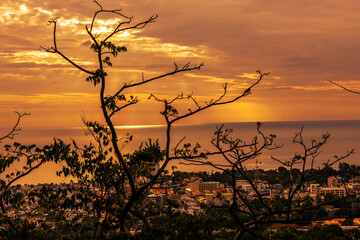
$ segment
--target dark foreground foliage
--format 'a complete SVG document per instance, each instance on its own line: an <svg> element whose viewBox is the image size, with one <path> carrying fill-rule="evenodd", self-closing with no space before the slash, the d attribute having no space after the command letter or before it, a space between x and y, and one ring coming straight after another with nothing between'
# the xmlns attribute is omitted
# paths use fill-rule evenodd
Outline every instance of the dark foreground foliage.
<svg viewBox="0 0 360 240"><path fill-rule="evenodd" d="M183 213L177 213L171 217L163 216L151 220L148 225L142 227L141 231L132 234L115 231L111 231L102 237L102 239L111 240L137 240L150 239L159 240L163 239L174 240L191 240L234 239L236 231L222 228L229 223L227 218L213 212L208 214L201 214L191 215ZM93 234L94 226L89 224L65 224L58 228L54 229L45 224L39 227L25 221L17 223L19 227L19 233L11 230L11 228L0 228L0 239L19 240L29 239L30 240L48 240L52 239L69 240L76 240L91 239ZM265 229L257 239L266 240L318 240L333 239L335 240L360 239L360 233L359 229L353 229L344 231L338 224L318 227L309 228L307 231L300 231L290 227L284 227L279 230L275 231ZM239 239L245 240L247 239L251 240L256 238L248 234L246 234Z"/></svg>

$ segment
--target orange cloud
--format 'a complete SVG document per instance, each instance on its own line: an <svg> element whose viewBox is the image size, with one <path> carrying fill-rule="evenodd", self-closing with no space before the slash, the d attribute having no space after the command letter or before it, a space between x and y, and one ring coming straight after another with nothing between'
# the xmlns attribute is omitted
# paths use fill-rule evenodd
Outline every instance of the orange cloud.
<svg viewBox="0 0 360 240"><path fill-rule="evenodd" d="M236 104L226 107L227 112L236 111L240 108L249 109L249 117L231 114L204 113L203 121L211 119L218 121L269 120L282 120L284 115L288 116L287 120L318 119L322 116L327 119L360 119L360 112L347 109L357 109L357 96L348 95L324 80L329 79L336 80L350 88L359 89L360 72L358 66L360 58L360 48L358 27L360 2L353 0L342 2L337 1L317 2L308 0L299 2L279 0L240 1L228 0L222 2L205 0L193 1L168 1L156 0L139 3L127 0L120 2L102 0L104 8L123 8L124 14L134 16L134 22L140 22L155 13L159 13L159 19L142 30L124 32L113 40L118 44L127 46L128 50L113 61L115 67L107 69L110 77L107 90L111 93L128 81L141 81L143 72L146 78L173 70L174 60L180 66L189 61L194 63L206 62L203 70L161 80L136 89L129 90L129 94L137 93L145 99L150 92L170 98L181 92L194 94L200 99L211 99L222 93L221 83L229 82L229 95L234 96L257 79L256 69L272 73L255 88L246 105ZM90 23L92 15L98 7L90 1L77 0L60 2L47 0L20 0L0 2L0 102L0 115L26 107L36 112L45 106L49 109L63 104L61 120L71 124L71 119L78 119L80 112L88 110L90 115L98 117L97 110L91 110L91 104L97 107L96 88L85 82L86 75L79 72L59 57L38 51L40 45L47 47L52 45L52 27L47 26L48 20L59 16L58 35L58 48L80 65L96 71L96 56L89 48L90 43L84 27ZM159 105L144 101L138 111L131 109L126 112L134 123L126 122L127 126L144 124L138 112L145 111L154 125L158 123ZM98 32L109 32L117 20L102 15L95 25ZM47 116L45 111L40 113L45 123ZM66 96L70 92L78 95Z"/></svg>

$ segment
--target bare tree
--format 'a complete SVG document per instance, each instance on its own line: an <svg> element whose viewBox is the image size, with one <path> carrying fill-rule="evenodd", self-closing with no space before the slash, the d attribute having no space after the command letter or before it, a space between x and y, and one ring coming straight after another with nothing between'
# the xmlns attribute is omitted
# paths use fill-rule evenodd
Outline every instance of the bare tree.
<svg viewBox="0 0 360 240"><path fill-rule="evenodd" d="M205 160L186 158L184 160L193 165L209 165L218 170L220 170L230 176L230 185L233 193L232 198L228 206L231 215L239 226L238 234L235 239L239 239L246 232L252 235L256 238L256 232L252 229L254 224L257 225L259 221L265 220L272 216L273 212L269 202L265 199L263 197L253 177L249 175L246 166L250 161L263 154L264 150L274 150L283 146L274 143L276 136L272 134L266 136L261 130L261 123L257 123L257 135L250 141L246 141L239 138L232 138L233 130L225 128L224 125L217 127L217 129L212 140L212 144L221 154L226 163L220 164ZM237 179L242 179L248 183L251 187L251 191L245 191L237 186ZM251 221L249 222L245 222L239 218L239 213L247 216ZM254 197L258 200L260 204L254 204ZM265 211L259 211L259 207Z"/></svg>
<svg viewBox="0 0 360 240"><path fill-rule="evenodd" d="M319 162L318 158L322 148L326 143L331 134L325 133L320 141L312 140L307 144L303 138L303 127L298 134L296 133L292 143L299 145L301 149L300 153L296 153L290 160L282 160L272 157L274 161L287 168L289 175L288 190L279 194L279 196L283 196L285 206L280 208L274 203L275 199L264 198L257 180L251 175L245 166L266 150L274 150L283 146L274 143L276 135L265 136L261 129L261 124L257 124L258 136L254 137L252 141L247 142L232 136L232 130L226 129L222 126L218 128L211 143L221 152L227 163L222 165L207 161L187 159L191 164L202 165L209 165L228 174L231 180L230 184L233 194L229 207L229 211L239 226L235 239L240 239L246 233L250 234L256 239L261 235L264 226L268 226L274 223L291 223L305 221L299 214L329 203L324 201L310 205L299 206L298 202L300 199L299 194L306 184L315 179L332 166L342 161L354 153L354 149L341 156L334 156L334 159L330 159L326 161ZM246 190L239 187L236 182L240 179L250 185L250 189ZM349 192L344 198L340 198L333 201L339 201L346 198L353 197ZM246 216L246 221L239 218L239 214ZM293 176L293 171L299 168L299 173Z"/></svg>
<svg viewBox="0 0 360 240"><path fill-rule="evenodd" d="M220 151L199 153L198 149L200 146L191 147L187 144L184 148L179 146L184 139L174 145L171 140L171 131L174 124L181 120L192 116L212 107L231 103L237 101L250 94L252 89L269 73L258 72L259 78L239 95L232 98L224 99L227 95L227 84L223 84L223 94L216 99L203 103L198 102L192 94L188 95L180 94L172 99L164 99L158 98L155 94L151 94L149 98L162 103L164 107L161 113L165 119L166 125L166 135L164 155L161 160L159 169L153 175L148 175L148 179L140 184L136 181L138 176L135 172L139 169L133 169L134 161L132 157L127 157L126 154L122 153L120 139L114 125L113 120L115 116L121 117L122 110L138 103L139 99L135 96L128 97L124 93L129 89L146 84L165 77L190 71L199 70L203 67L203 63L196 65L190 65L190 62L180 67L174 62L174 70L155 77L146 79L143 74L138 82L126 82L115 93L106 93L107 74L104 68L112 66L111 58L116 58L118 54L128 51L125 46L118 46L111 42L114 36L127 30L141 29L154 22L158 16L154 15L150 17L146 20L138 23L133 23L133 18L122 13L121 9L109 10L105 9L95 0L95 2L99 8L94 14L90 25L86 26L86 31L92 42L91 47L95 53L98 65L96 70L90 70L81 66L67 56L59 49L56 37L57 29L57 19L49 20L49 24L53 25L53 46L48 48L41 47L47 52L59 55L66 61L79 70L89 75L86 80L94 84L94 86L100 85L99 92L100 102L103 116L107 127L102 127L98 125L94 128L95 123L87 122L87 127L91 126L92 130L101 128L101 131L108 131L110 141L118 164L121 171L120 175L124 176L130 187L130 192L123 206L119 206L120 213L116 215L122 232L127 232L126 221L135 204L139 203L144 195L158 180L160 176L164 173L167 166L170 161L186 158L198 159L209 155L220 154ZM113 29L110 33L95 34L94 29L97 19L100 14L111 14L122 19ZM189 100L194 106L189 108L188 112L181 113L174 107L174 103L183 100ZM145 163L146 159L136 159L141 163ZM121 189L115 182L114 189ZM107 220L115 216L107 216Z"/></svg>

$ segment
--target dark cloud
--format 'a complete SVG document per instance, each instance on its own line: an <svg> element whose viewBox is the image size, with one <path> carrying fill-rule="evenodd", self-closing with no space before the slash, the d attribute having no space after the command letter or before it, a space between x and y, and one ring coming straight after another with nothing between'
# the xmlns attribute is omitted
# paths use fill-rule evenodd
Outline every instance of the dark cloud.
<svg viewBox="0 0 360 240"><path fill-rule="evenodd" d="M314 68L318 66L319 65L319 61L317 58L311 57L292 57L284 60L285 64L285 67L290 68Z"/></svg>
<svg viewBox="0 0 360 240"><path fill-rule="evenodd" d="M49 61L49 64L41 64L29 62L17 63L9 63L3 64L3 67L8 68L17 68L15 69L23 68L27 69L40 68L40 69L49 68L53 69L60 68L69 68L69 66L64 64L54 64Z"/></svg>
<svg viewBox="0 0 360 240"><path fill-rule="evenodd" d="M29 40L22 37L0 34L0 38L2 42L6 43L11 46L21 46L21 47L29 45L33 45L35 44L34 42Z"/></svg>
<svg viewBox="0 0 360 240"><path fill-rule="evenodd" d="M92 41L88 40L86 41L82 43L81 42L81 46L90 46L91 44L91 42Z"/></svg>
<svg viewBox="0 0 360 240"><path fill-rule="evenodd" d="M295 88L291 87L272 87L268 89L271 91L278 91L281 90L279 91L284 90L292 90Z"/></svg>

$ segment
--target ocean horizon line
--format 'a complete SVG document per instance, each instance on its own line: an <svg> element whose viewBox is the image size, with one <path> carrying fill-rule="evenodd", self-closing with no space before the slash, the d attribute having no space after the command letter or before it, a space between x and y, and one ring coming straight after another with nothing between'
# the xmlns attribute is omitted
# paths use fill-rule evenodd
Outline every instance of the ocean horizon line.
<svg viewBox="0 0 360 240"><path fill-rule="evenodd" d="M172 126L184 127L195 126L200 126L230 124L254 124L258 123L265 124L287 124L310 123L335 123L348 122L348 123L352 122L357 123L355 122L360 122L360 119L348 119L344 120L301 120L279 121L246 121L230 122L232 121L226 122L217 122L195 123L179 123ZM115 128L118 129L135 129L156 128L162 128L166 127L166 124L133 124L131 125L116 125ZM28 126L23 128L23 130L28 129L42 129L40 128L47 129L54 129L75 130L80 130L85 129L85 126L79 126L75 127L67 126ZM0 130L4 130L9 128L1 128L0 126Z"/></svg>

